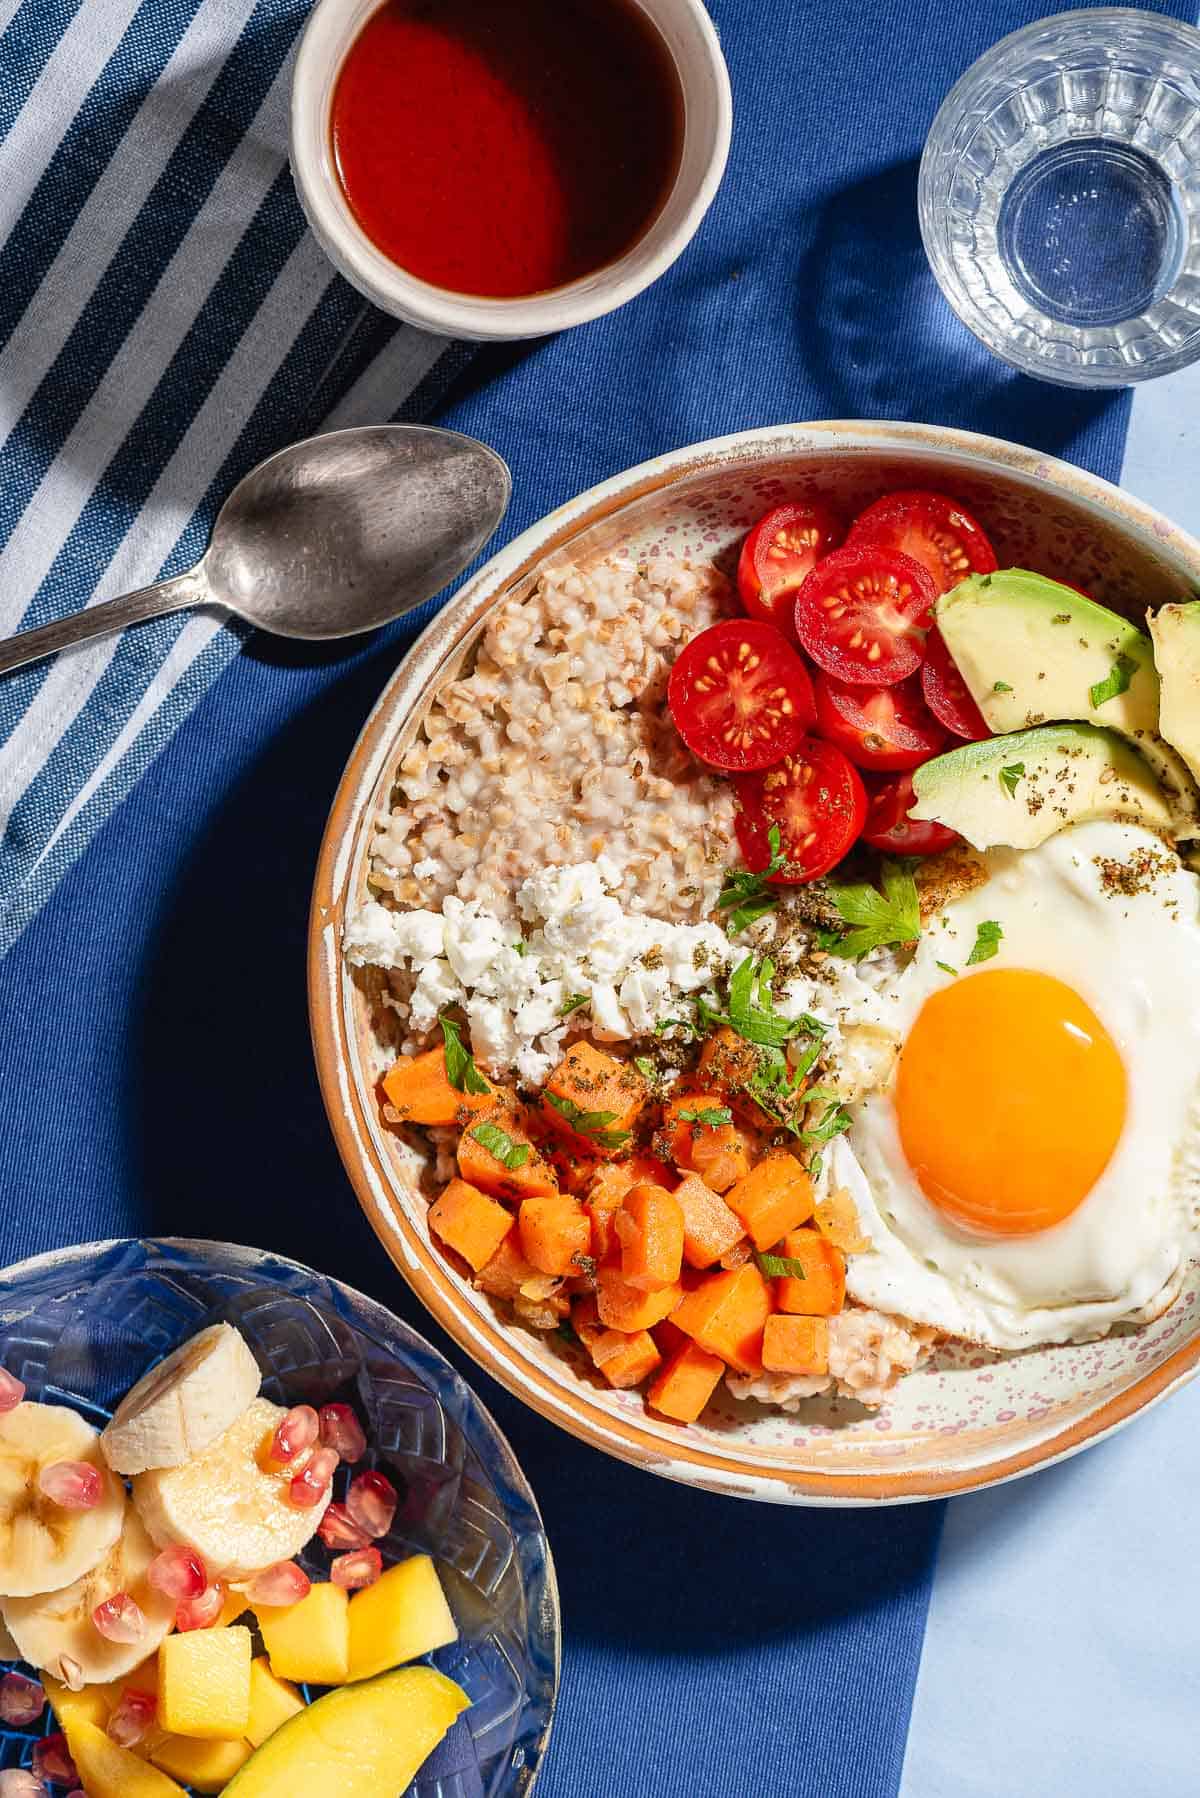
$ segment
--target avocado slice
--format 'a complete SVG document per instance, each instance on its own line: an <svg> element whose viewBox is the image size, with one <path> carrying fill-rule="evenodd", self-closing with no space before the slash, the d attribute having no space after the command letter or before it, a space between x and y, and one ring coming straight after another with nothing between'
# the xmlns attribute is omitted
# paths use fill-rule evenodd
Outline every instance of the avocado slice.
<svg viewBox="0 0 1200 1798"><path fill-rule="evenodd" d="M914 819L935 821L953 829L978 851L999 846L1035 847L1068 825L1104 818L1137 824L1166 835L1173 835L1171 813L1162 790L1143 758L1115 733L1085 723L1071 722L1042 726L974 742L927 761L912 775L916 801L908 813Z"/></svg>
<svg viewBox="0 0 1200 1798"><path fill-rule="evenodd" d="M991 730L1004 734L1058 719L1086 721L1116 732L1137 747L1162 785L1176 836L1200 836L1200 797L1184 757L1159 734L1160 683L1151 640L1126 619L1056 581L1026 570L1011 569L967 578L939 600L935 614L945 642Z"/></svg>
<svg viewBox="0 0 1200 1798"><path fill-rule="evenodd" d="M1163 737L1180 753L1194 777L1200 782L1200 605L1199 601L1166 604L1147 617L1157 669L1161 684L1159 727Z"/></svg>

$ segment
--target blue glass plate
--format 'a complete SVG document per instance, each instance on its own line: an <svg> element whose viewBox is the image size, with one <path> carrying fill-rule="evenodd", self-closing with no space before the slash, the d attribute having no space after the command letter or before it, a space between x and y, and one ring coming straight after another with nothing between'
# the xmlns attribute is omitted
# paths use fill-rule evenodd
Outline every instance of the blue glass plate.
<svg viewBox="0 0 1200 1798"><path fill-rule="evenodd" d="M279 1404L350 1402L367 1430L369 1449L362 1464L384 1470L401 1495L392 1530L381 1546L386 1564L418 1550L434 1556L459 1628L460 1640L429 1659L464 1688L473 1703L408 1789L408 1798L523 1798L533 1786L551 1728L560 1650L558 1599L552 1561L535 1501L504 1437L474 1394L431 1346L377 1303L294 1262L233 1245L177 1240L127 1240L42 1255L0 1273L0 1365L25 1382L29 1399L68 1404L101 1426L123 1394L147 1369L206 1325L228 1320L244 1335L263 1370L263 1396ZM48 1717L30 1729L0 1732L0 1767L27 1765L35 1739L54 1726ZM326 1577L329 1557L317 1540L301 1559L314 1577ZM334 1485L340 1499L350 1473L343 1467Z"/></svg>

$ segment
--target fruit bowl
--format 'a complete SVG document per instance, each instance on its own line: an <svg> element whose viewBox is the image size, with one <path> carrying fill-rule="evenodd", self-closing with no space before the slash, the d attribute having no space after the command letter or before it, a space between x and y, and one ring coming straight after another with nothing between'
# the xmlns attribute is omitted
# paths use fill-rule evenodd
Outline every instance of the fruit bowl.
<svg viewBox="0 0 1200 1798"><path fill-rule="evenodd" d="M413 1552L432 1555L455 1615L460 1640L431 1657L436 1666L462 1686L473 1703L409 1788L410 1798L514 1798L531 1790L545 1749L554 1707L559 1657L558 1602L553 1567L535 1502L504 1438L477 1399L433 1348L374 1301L290 1261L246 1248L206 1242L130 1240L82 1246L29 1260L0 1273L0 1366L24 1382L28 1398L69 1406L100 1427L135 1380L208 1324L231 1322L248 1342L263 1374L263 1395L283 1405L349 1402L367 1427L367 1465L386 1473L401 1495L394 1522L380 1546L388 1563ZM45 1718L25 1729L0 1726L0 1768L27 1766L35 1740L55 1725ZM322 1551L317 1539L299 1559L316 1576Z"/></svg>
<svg viewBox="0 0 1200 1798"><path fill-rule="evenodd" d="M570 1353L507 1319L457 1272L430 1238L427 1216L430 1179L415 1147L381 1120L376 1084L388 1060L373 1030L370 997L341 956L343 919L364 893L372 823L432 696L462 669L491 610L510 596L524 597L544 569L621 553L637 559L669 553L732 568L746 530L767 510L790 500L820 502L848 519L888 490L921 487L947 491L980 519L1002 563L1067 579L1129 618L1200 589L1200 545L1145 504L1075 467L1009 443L943 428L867 421L773 427L681 449L625 472L563 506L502 550L434 619L383 692L345 771L330 816L316 879L309 940L309 993L317 1064L334 1134L361 1204L393 1261L436 1318L485 1369L536 1410L594 1446L661 1475L732 1495L789 1503L863 1505L942 1496L990 1484L1053 1461L1093 1441L1195 1374L1200 1358L1200 1271L1193 1262L1176 1303L1152 1324L1093 1343L1000 1356L952 1345L898 1384L878 1414L845 1401L812 1400L795 1416L720 1396L695 1423L679 1425L648 1411L639 1393L603 1389Z"/></svg>

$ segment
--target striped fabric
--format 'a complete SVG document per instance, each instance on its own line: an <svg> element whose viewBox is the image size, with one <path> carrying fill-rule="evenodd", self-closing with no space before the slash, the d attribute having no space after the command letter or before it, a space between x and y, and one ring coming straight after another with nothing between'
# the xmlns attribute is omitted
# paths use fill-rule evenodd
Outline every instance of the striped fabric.
<svg viewBox="0 0 1200 1798"><path fill-rule="evenodd" d="M285 161L291 50L309 8L305 0L0 0L0 633L30 627L184 569L201 555L217 507L235 481L266 454L321 427L420 415L439 395L462 352L385 319L334 274L306 228ZM0 955L4 954L60 878L239 647L242 633L214 614L170 617L21 670L0 680Z"/></svg>

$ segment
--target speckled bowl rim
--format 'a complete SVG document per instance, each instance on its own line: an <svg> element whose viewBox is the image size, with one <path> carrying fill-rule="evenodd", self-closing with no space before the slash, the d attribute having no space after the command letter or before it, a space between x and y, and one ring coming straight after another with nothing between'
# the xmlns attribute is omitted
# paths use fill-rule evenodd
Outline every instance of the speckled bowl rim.
<svg viewBox="0 0 1200 1798"><path fill-rule="evenodd" d="M319 855L309 923L308 970L310 1020L319 1082L338 1150L366 1215L397 1268L443 1328L485 1371L547 1419L601 1451L663 1476L729 1495L805 1506L858 1507L941 1498L996 1485L1059 1461L1102 1439L1200 1372L1200 1333L1091 1412L1020 1452L971 1466L954 1466L952 1449L937 1470L828 1473L766 1467L734 1447L679 1439L667 1453L661 1440L631 1417L613 1415L582 1385L562 1389L495 1318L462 1305L459 1276L393 1203L394 1179L376 1149L365 1113L361 1082L350 1077L355 1055L344 1002L347 978L339 949L343 917L364 810L407 721L426 699L441 670L498 599L535 574L542 562L579 534L637 501L698 474L824 454L868 461L872 456L961 457L988 471L1042 484L1085 506L1099 507L1129 533L1150 541L1186 567L1200 590L1200 544L1148 505L1100 478L1051 456L984 435L922 424L877 421L819 421L745 431L672 451L617 474L552 511L499 552L435 616L393 674L368 718L337 788Z"/></svg>

